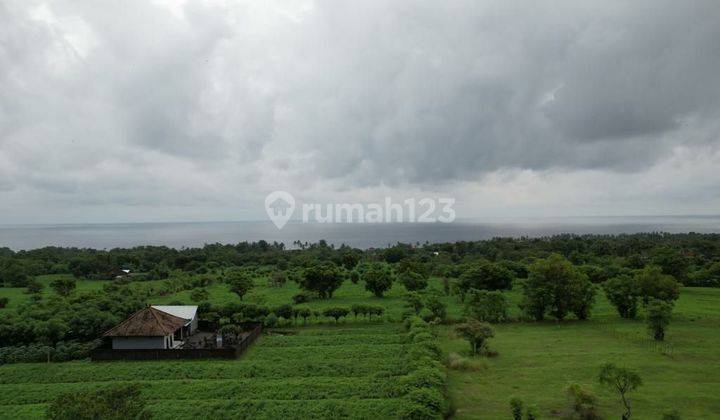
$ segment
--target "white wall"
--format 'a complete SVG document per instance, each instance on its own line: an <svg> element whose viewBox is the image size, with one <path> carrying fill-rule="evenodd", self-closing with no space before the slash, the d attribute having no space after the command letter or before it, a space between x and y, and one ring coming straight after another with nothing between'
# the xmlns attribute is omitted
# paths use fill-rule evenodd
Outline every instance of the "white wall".
<svg viewBox="0 0 720 420"><path fill-rule="evenodd" d="M165 349L165 337L112 337L112 349Z"/></svg>

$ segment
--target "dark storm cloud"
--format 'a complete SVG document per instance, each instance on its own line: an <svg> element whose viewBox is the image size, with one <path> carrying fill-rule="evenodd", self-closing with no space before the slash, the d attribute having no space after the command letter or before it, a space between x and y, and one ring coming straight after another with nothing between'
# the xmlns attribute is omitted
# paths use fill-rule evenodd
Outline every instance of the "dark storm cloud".
<svg viewBox="0 0 720 420"><path fill-rule="evenodd" d="M287 3L135 1L119 3L18 1L0 2L0 191L16 190L12 200L56 194L78 197L83 203L120 201L191 200L240 199L283 183L299 189L327 181L344 190L381 185L421 185L476 181L495 171L532 170L596 171L638 173L668 158L680 147L703 151L717 147L720 110L720 7L716 1L588 1L542 2L486 1L418 2L392 1Z"/></svg>

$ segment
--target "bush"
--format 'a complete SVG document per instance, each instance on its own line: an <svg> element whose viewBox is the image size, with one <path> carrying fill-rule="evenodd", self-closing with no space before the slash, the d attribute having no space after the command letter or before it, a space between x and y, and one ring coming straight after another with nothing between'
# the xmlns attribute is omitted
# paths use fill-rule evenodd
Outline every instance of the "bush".
<svg viewBox="0 0 720 420"><path fill-rule="evenodd" d="M508 309L509 305L505 296L501 291L491 291L471 289L468 293L465 303L465 314L480 321L495 323L506 321L508 317Z"/></svg>
<svg viewBox="0 0 720 420"><path fill-rule="evenodd" d="M327 317L334 318L337 323L340 318L347 316L350 312L349 308L343 307L331 307L323 310L322 314Z"/></svg>
<svg viewBox="0 0 720 420"><path fill-rule="evenodd" d="M379 263L374 263L363 275L363 279L365 282L365 289L371 292L378 297L382 297L384 293L392 287L392 280L393 282L392 274L388 268L384 265Z"/></svg>
<svg viewBox="0 0 720 420"><path fill-rule="evenodd" d="M469 341L473 356L479 354L486 349L487 344L487 340L494 336L494 332L489 324L472 319L471 319L466 323L457 325L455 328L455 332L460 336Z"/></svg>
<svg viewBox="0 0 720 420"><path fill-rule="evenodd" d="M584 319L588 317L595 298L595 287L588 279L586 275L576 268L564 257L558 254L552 254L546 259L537 260L530 268L530 274L523 287L523 299L521 307L527 315L537 320L542 320L547 312L557 320L562 320L570 313L574 313L578 319Z"/></svg>
<svg viewBox="0 0 720 420"><path fill-rule="evenodd" d="M195 302L199 302L203 301L208 300L209 296L209 293L206 289L202 288L197 288L192 291L190 295L191 300Z"/></svg>
<svg viewBox="0 0 720 420"><path fill-rule="evenodd" d="M588 420L601 419L597 407L597 397L589 391L584 389L579 384L572 384L567 388L567 392L569 403L568 411L563 418L571 419Z"/></svg>
<svg viewBox="0 0 720 420"><path fill-rule="evenodd" d="M303 292L296 294L292 297L293 302L296 304L300 304L309 302L311 299L311 295L307 293Z"/></svg>
<svg viewBox="0 0 720 420"><path fill-rule="evenodd" d="M428 284L427 278L422 275L415 272L409 271L405 271L400 274L399 279L400 283L409 291L418 291L426 288Z"/></svg>
<svg viewBox="0 0 720 420"><path fill-rule="evenodd" d="M502 265L483 260L476 264L471 266L460 275L458 283L458 288L462 299L464 300L465 295L470 289L487 290L494 290L511 289L514 277L513 273Z"/></svg>
<svg viewBox="0 0 720 420"><path fill-rule="evenodd" d="M513 420L522 420L523 416L523 407L524 405L522 400L516 397L510 399L509 403Z"/></svg>
<svg viewBox="0 0 720 420"><path fill-rule="evenodd" d="M673 306L671 303L656 299L650 299L646 309L646 319L648 330L653 338L658 341L663 341L664 339L667 327L670 323Z"/></svg>
<svg viewBox="0 0 720 420"><path fill-rule="evenodd" d="M0 297L0 308L5 308L9 302L9 298L5 297Z"/></svg>
<svg viewBox="0 0 720 420"><path fill-rule="evenodd" d="M149 414L145 409L145 401L141 397L139 386L135 385L121 385L97 391L81 393L75 392L61 395L54 399L47 409L46 415L49 419L58 420L84 420L105 419L109 420L140 419L150 418Z"/></svg>
<svg viewBox="0 0 720 420"><path fill-rule="evenodd" d="M621 275L608 280L603 284L603 288L608 300L616 309L621 317L630 319L636 317L640 291L635 279L628 275Z"/></svg>

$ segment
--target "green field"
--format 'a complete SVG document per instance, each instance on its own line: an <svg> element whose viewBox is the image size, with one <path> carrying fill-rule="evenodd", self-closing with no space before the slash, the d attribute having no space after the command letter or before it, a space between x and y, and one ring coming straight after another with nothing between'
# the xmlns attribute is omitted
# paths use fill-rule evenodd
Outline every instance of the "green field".
<svg viewBox="0 0 720 420"><path fill-rule="evenodd" d="M612 313L604 300L599 302L596 319L583 322L578 321L506 324L497 326L490 346L500 354L495 358L483 358L477 371L449 370L449 384L458 419L509 419L509 399L514 395L538 407L542 418L551 418L567 404L565 390L570 383L579 383L600 397L601 414L608 418L619 418L622 412L618 397L597 383L596 379L601 363L610 362L635 369L643 377L644 385L631 395L634 419L660 419L663 413L677 409L684 419L701 419L720 418L720 303L720 289L684 288L676 307L674 319L669 328L666 348L657 348L646 338L645 325L641 320L622 320ZM444 352L466 352L467 343L456 338L449 327L440 327L439 332Z"/></svg>
<svg viewBox="0 0 720 420"><path fill-rule="evenodd" d="M234 415L258 418L297 417L331 417L335 414L359 417L393 417L403 400L397 389L397 378L406 373L401 356L404 349L398 321L403 311L405 289L397 283L384 298L374 297L359 284L345 283L330 300L315 300L304 305L316 309L332 306L350 306L357 303L385 306L385 320L366 325L349 316L337 325L330 319L313 320L324 324L305 327L286 325L282 329L298 332L292 335L264 335L243 358L236 361L141 362L34 364L4 365L0 369L0 417L33 418L43 413L45 403L61 392L98 388L117 381L141 383L152 413L159 418L177 418ZM540 418L556 419L567 405L565 390L570 383L579 383L599 397L600 411L607 418L618 418L622 411L617 395L597 384L596 377L601 363L612 362L638 370L645 383L631 395L634 419L659 419L666 412L677 408L684 419L720 418L720 289L683 287L664 346L658 349L647 337L641 313L637 321L621 320L600 292L590 321L497 324L490 347L499 353L493 358L474 357L475 370L448 369L449 394L456 418L507 419L510 415L508 401L514 395L539 408ZM291 297L300 291L292 281L279 288L268 286L264 278L257 278L256 287L243 300L272 307L291 302ZM451 326L435 326L443 353L457 353L467 358L467 343L455 337ZM210 302L218 304L238 301L224 283L209 285ZM154 298L151 303L192 302L188 290ZM451 320L462 316L462 307L455 296L444 297ZM29 298L21 289L0 289L0 294L11 297L11 306ZM512 304L511 316L519 315L520 290L506 292ZM81 291L102 287L103 282L79 281ZM434 278L430 287L441 291L440 279ZM54 293L47 287L44 294Z"/></svg>
<svg viewBox="0 0 720 420"><path fill-rule="evenodd" d="M406 403L398 382L409 371L404 358L404 336L397 325L383 324L367 326L307 328L294 331L292 335L264 334L242 359L230 361L111 362L107 363L75 362L56 364L15 364L0 367L0 418L35 418L43 414L46 403L60 393L100 388L117 382L141 384L153 416L159 418L249 417L254 418L332 417L344 414L353 418L390 417Z"/></svg>

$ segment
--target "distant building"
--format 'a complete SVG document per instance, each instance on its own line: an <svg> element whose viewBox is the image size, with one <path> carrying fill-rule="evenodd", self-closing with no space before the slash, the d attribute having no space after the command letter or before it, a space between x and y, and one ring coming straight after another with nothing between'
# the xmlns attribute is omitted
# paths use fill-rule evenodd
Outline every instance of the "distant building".
<svg viewBox="0 0 720 420"><path fill-rule="evenodd" d="M197 328L197 306L152 306L139 310L124 321L105 333L104 337L112 338L112 349L168 349L180 347L185 339L195 332Z"/></svg>

